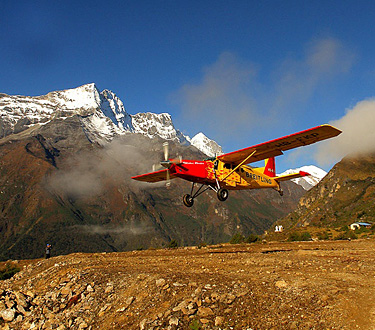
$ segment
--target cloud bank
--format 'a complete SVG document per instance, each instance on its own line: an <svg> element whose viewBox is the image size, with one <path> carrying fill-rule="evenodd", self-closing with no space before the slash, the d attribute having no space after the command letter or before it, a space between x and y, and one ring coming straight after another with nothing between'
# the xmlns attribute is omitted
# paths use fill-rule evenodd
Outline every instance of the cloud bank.
<svg viewBox="0 0 375 330"><path fill-rule="evenodd" d="M180 108L184 122L188 122L191 128L204 131L220 143L225 139L221 136L230 134L232 138L239 137L249 138L249 134L255 135L265 130L273 130L281 125L294 125L297 121L309 119L312 114L303 106L313 97L315 92L322 89L340 75L347 73L351 68L355 58L354 53L345 47L339 40L331 38L315 40L307 44L300 56L289 56L283 60L274 68L261 68L256 64L242 59L234 53L225 52L220 55L216 62L204 68L201 78L196 82L183 85L179 90L172 95L172 101Z"/></svg>
<svg viewBox="0 0 375 330"><path fill-rule="evenodd" d="M228 131L232 132L237 130L240 131L249 125L252 126L252 122L255 115L259 115L254 99L251 92L256 89L255 82L256 70L254 64L242 60L232 53L228 52L224 52L219 57L217 61L203 70L203 75L199 83L191 84L186 84L172 96L173 102L177 104L182 110L183 118L190 121L188 123L198 122L203 123L209 130Z"/></svg>
<svg viewBox="0 0 375 330"><path fill-rule="evenodd" d="M101 149L87 151L73 156L69 160L69 164L65 168L55 172L49 179L49 184L54 190L64 193L73 198L91 197L100 195L107 184L113 182L122 185L125 183L135 189L141 185L137 182L129 178L133 175L151 171L152 165L158 161L147 156L142 152L143 144L142 137L139 142L134 139L129 143L120 139L114 140L106 145Z"/></svg>
<svg viewBox="0 0 375 330"><path fill-rule="evenodd" d="M329 140L318 146L316 156L318 163L323 165L331 163L333 159L339 160L349 154L354 156L362 154L371 153L375 152L375 97L358 103L341 118L329 123L343 131L343 133L334 139Z"/></svg>

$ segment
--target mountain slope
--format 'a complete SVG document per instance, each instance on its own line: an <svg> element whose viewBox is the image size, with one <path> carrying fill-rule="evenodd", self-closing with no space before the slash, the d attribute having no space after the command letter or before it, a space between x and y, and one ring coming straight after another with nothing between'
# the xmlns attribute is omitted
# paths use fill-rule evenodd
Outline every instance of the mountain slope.
<svg viewBox="0 0 375 330"><path fill-rule="evenodd" d="M286 228L296 228L306 226L311 226L332 228L350 224L356 221L367 221L372 222L375 217L375 211L374 207L375 201L375 154L355 156L348 156L335 165L325 178L316 186L309 191L302 197L296 210L290 214L280 222Z"/></svg>
<svg viewBox="0 0 375 330"><path fill-rule="evenodd" d="M182 205L182 195L190 191L190 183L174 179L169 190L162 184L144 184L130 180L130 176L151 170L152 164L162 159L162 141L135 134L128 134L103 146L93 143L80 128L82 118L74 116L64 120L56 119L40 127L38 132L12 140L8 138L0 140L0 181L2 189L0 195L0 259L13 259L39 257L43 255L43 248L47 242L53 244L55 253L62 254L74 252L119 251L165 246L170 240L175 239L182 245L194 245L204 242L208 243L227 242L237 231L247 235L252 233L260 234L276 220L291 211L304 191L291 182L283 186L285 194L282 198L274 190L232 192L225 203L219 202L214 193L206 193L199 197L191 210ZM192 159L205 157L194 148L171 143L171 155L178 153Z"/></svg>
<svg viewBox="0 0 375 330"><path fill-rule="evenodd" d="M166 189L164 184L143 184L130 179L134 175L150 171L153 164L160 162L163 157L162 145L165 139L170 139L170 155L184 155L184 159L203 159L207 157L195 147L184 143L182 134L174 128L170 115L146 113L132 116L127 113L121 101L110 91L99 92L93 83L71 90L52 92L44 96L34 97L0 95L1 132L0 147L0 259L14 259L39 257L43 255L45 243L52 243L56 255L74 252L120 251L163 246L175 238L181 245L226 242L236 233L240 231L243 235L260 234L279 218L290 212L304 192L302 188L290 182L283 185L284 194L282 198L274 190L230 192L229 200L224 203L219 202L214 192L207 192L198 198L193 208L183 207L182 196L190 191L191 185L183 180L173 180L171 189Z"/></svg>

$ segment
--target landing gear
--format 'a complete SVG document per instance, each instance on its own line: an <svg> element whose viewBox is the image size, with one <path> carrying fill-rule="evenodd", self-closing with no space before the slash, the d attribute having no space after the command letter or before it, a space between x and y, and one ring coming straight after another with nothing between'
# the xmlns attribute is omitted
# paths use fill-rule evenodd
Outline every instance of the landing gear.
<svg viewBox="0 0 375 330"><path fill-rule="evenodd" d="M278 192L279 192L280 196L283 196L284 193L283 190L280 189Z"/></svg>
<svg viewBox="0 0 375 330"><path fill-rule="evenodd" d="M217 191L217 196L220 201L225 201L228 197L229 194L227 189L221 188Z"/></svg>
<svg viewBox="0 0 375 330"><path fill-rule="evenodd" d="M191 195L187 194L186 193L183 197L183 201L184 205L188 207L192 207L194 203L194 200Z"/></svg>
<svg viewBox="0 0 375 330"><path fill-rule="evenodd" d="M225 201L228 197L229 194L227 189L221 188L220 187L217 181L217 188L215 185L211 185L201 184L201 185L195 193L194 194L195 183L192 184L191 194L185 194L183 197L183 202L186 207L192 207L194 203L194 199L209 189L210 189L216 192L217 196L220 201Z"/></svg>

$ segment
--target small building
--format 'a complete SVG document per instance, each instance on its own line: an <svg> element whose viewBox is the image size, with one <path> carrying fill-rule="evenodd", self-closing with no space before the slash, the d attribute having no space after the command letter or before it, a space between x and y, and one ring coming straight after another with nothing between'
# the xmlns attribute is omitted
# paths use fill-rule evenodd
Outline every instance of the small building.
<svg viewBox="0 0 375 330"><path fill-rule="evenodd" d="M281 224L280 226L276 225L275 228L275 232L282 232L283 231L283 227Z"/></svg>
<svg viewBox="0 0 375 330"><path fill-rule="evenodd" d="M354 223L353 223L349 226L351 230L361 229L359 228L363 227L367 228L371 227L372 224L364 222L356 222Z"/></svg>

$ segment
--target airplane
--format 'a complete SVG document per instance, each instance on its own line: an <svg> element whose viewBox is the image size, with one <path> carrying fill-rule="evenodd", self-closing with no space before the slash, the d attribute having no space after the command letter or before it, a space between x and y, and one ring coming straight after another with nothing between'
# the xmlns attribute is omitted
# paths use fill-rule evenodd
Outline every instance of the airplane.
<svg viewBox="0 0 375 330"><path fill-rule="evenodd" d="M340 135L340 130L328 124L318 126L273 140L204 160L183 160L181 157L176 159L169 159L168 143L163 143L165 159L160 164L164 169L132 177L135 180L154 183L166 180L169 187L171 179L180 178L192 182L191 193L183 195L183 202L185 206L192 207L196 198L203 193L210 189L217 193L217 197L220 201L224 201L228 198L229 194L228 190L258 189L271 188L277 191L282 197L283 193L279 182L310 175L309 173L302 171L295 173L279 176L276 175L275 164L275 157L282 155L284 151L311 144ZM260 160L265 160L265 166L256 168L246 165ZM196 184L201 186L194 191Z"/></svg>

